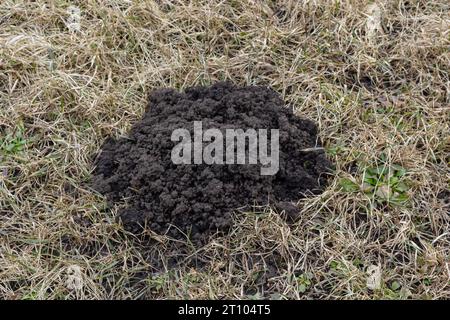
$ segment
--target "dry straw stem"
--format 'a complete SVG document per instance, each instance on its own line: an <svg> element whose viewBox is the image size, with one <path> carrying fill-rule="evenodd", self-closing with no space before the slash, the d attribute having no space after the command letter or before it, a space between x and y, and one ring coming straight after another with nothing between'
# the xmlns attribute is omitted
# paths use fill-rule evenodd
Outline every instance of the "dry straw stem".
<svg viewBox="0 0 450 320"><path fill-rule="evenodd" d="M318 298L349 299L410 298L431 299L450 298L449 115L449 5L447 0L337 1L209 1L35 1L3 0L0 6L0 297L5 299L198 298ZM309 197L299 203L302 213L299 220L291 226L268 208L238 215L230 236L214 239L206 247L185 249L186 264L157 271L151 261L167 262L173 240L150 234L158 243L150 247L124 232L115 221L116 208L108 208L104 199L89 188L92 160L105 137L124 135L132 123L142 115L149 91L159 87L185 88L194 85L208 84L227 79L237 84L271 85L297 112L318 122L326 151L337 167L324 194ZM371 278L370 270L378 270L375 282ZM389 201L400 196L404 199L396 203ZM189 260L201 260L195 268Z"/></svg>

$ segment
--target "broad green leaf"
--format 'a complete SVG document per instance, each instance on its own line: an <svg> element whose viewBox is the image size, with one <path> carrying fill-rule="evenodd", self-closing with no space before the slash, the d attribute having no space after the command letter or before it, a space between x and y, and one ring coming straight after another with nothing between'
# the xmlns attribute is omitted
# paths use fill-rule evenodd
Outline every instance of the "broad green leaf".
<svg viewBox="0 0 450 320"><path fill-rule="evenodd" d="M397 291L399 288L400 290L401 284L400 286L399 282L395 281L393 283L392 281L391 288L392 290Z"/></svg>
<svg viewBox="0 0 450 320"><path fill-rule="evenodd" d="M305 293L307 288L305 284L300 284L298 288L299 292L301 293Z"/></svg>
<svg viewBox="0 0 450 320"><path fill-rule="evenodd" d="M399 182L395 187L395 190L401 193L406 192L408 190L408 186L403 182Z"/></svg>
<svg viewBox="0 0 450 320"><path fill-rule="evenodd" d="M359 190L359 186L355 183L349 179L347 178L342 178L339 183L341 187L342 187L345 192L355 192Z"/></svg>

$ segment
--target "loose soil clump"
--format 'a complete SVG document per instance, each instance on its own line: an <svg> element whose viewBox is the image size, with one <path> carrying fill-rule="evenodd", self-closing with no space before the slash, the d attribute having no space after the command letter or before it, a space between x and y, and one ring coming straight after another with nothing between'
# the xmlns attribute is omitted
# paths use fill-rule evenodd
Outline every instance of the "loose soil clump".
<svg viewBox="0 0 450 320"><path fill-rule="evenodd" d="M330 164L318 142L316 125L311 121L298 117L287 107L277 93L266 87L258 86L238 87L228 83L218 83L209 87L192 87L181 93L171 89L162 89L152 93L143 118L133 126L127 137L106 139L95 162L92 184L94 189L106 196L111 204L126 200L126 207L119 212L119 216L126 230L137 234L147 228L159 234L166 234L175 238L183 237L183 232L195 240L201 240L218 231L223 233L230 227L232 211L239 208L270 204L292 217L299 210L289 201L297 201L309 193L318 193L323 190ZM279 171L274 175L261 175L261 164L174 164L171 158L172 149L179 143L171 140L172 131L181 128L188 129L193 137L194 121L202 121L204 131L210 128L222 130L231 129L279 129Z"/></svg>

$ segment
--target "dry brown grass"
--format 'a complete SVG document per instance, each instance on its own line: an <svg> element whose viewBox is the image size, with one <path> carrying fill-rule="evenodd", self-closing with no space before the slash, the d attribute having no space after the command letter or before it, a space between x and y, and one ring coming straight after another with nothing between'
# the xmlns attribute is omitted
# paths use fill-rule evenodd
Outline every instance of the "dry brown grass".
<svg viewBox="0 0 450 320"><path fill-rule="evenodd" d="M450 12L447 0L356 1L262 1L254 0L232 1L35 1L2 0L0 6L0 297L7 299L102 298L330 298L347 299L410 298L427 299L450 298L450 174L449 43ZM266 207L262 214L250 213L238 215L232 235L214 240L204 248L192 248L186 254L203 257L203 268L182 267L154 274L148 256L167 258L170 240L159 236L160 245L145 249L134 238L124 235L115 220L115 210L106 209L105 200L88 188L92 159L107 135L122 135L143 112L149 90L164 86L182 88L227 79L239 84L260 84L273 86L302 115L318 121L326 148L337 168L329 186L322 195L301 200L302 218L291 227ZM372 190L366 179L376 166L388 169L387 180L400 171L404 201L396 204L389 200L399 195L389 183ZM70 31L66 24L70 4L81 9L81 31ZM382 275L370 291L368 270L378 267ZM76 279L82 280L82 286L73 286Z"/></svg>

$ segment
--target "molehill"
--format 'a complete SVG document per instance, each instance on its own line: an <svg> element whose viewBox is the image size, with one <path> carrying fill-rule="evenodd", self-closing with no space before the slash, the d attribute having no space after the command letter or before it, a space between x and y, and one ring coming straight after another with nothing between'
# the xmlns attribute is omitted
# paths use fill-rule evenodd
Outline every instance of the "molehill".
<svg viewBox="0 0 450 320"><path fill-rule="evenodd" d="M249 208L254 205L271 205L287 216L294 216L298 211L293 203L309 193L317 194L323 190L330 165L318 141L316 125L312 122L294 115L275 91L263 86L238 87L228 83L218 83L209 87L195 87L186 89L184 93L169 89L156 90L150 95L149 102L142 119L133 126L127 136L116 139L108 138L96 158L92 182L93 188L104 195L110 203L125 201L125 208L119 212L119 217L127 231L138 233L147 228L159 234L165 234L179 239L186 233L193 239L201 240L216 232L226 232L230 225L232 211L242 208ZM261 175L261 163L253 164L175 164L171 156L173 148L180 142L171 140L174 129L187 129L193 137L195 121L201 121L203 132L209 128L222 130L231 129L256 129L279 129L279 168L275 175ZM203 140L202 146L209 144Z"/></svg>

